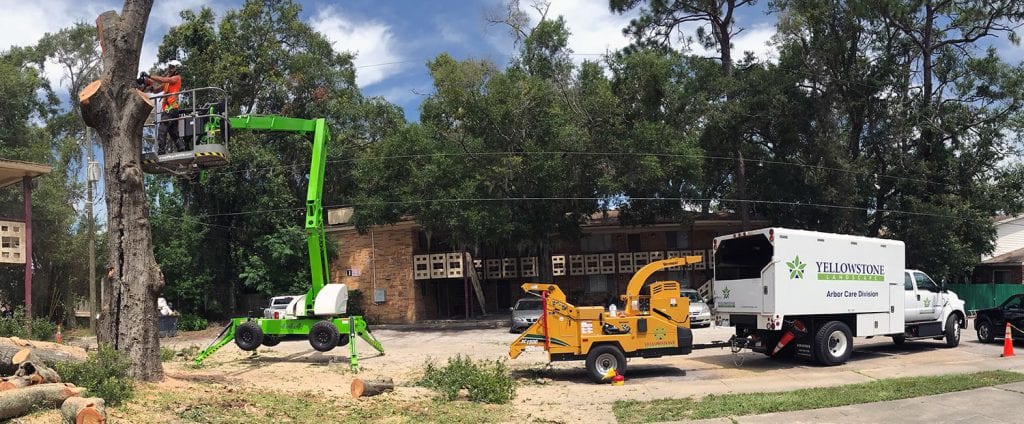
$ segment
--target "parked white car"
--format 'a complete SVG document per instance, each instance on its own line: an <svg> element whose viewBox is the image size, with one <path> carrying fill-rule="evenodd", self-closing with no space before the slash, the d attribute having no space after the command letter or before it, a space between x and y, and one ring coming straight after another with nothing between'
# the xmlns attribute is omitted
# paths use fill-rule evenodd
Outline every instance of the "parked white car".
<svg viewBox="0 0 1024 424"><path fill-rule="evenodd" d="M285 311L287 307L292 301L292 300L298 296L291 295L287 296L277 296L270 299L268 307L264 309L264 318L271 319L280 319L284 318Z"/></svg>
<svg viewBox="0 0 1024 424"><path fill-rule="evenodd" d="M680 295L689 298L689 308L691 327L709 327L712 322L712 317L711 310L704 299L696 289L684 288L680 290Z"/></svg>

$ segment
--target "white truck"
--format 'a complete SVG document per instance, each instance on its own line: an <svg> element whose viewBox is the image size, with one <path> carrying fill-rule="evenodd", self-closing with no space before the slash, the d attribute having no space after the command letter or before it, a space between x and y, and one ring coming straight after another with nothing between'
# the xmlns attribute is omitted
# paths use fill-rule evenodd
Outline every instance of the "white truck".
<svg viewBox="0 0 1024 424"><path fill-rule="evenodd" d="M735 327L735 335L731 341L733 348L747 348L772 356L785 352L830 366L845 363L853 353L853 337L889 336L898 345L909 339L944 339L950 348L958 345L962 328L966 327L964 303L955 293L944 290L921 271L905 269L904 243L900 241L779 228L767 228L714 238L714 278L712 287L716 321L719 325Z"/></svg>

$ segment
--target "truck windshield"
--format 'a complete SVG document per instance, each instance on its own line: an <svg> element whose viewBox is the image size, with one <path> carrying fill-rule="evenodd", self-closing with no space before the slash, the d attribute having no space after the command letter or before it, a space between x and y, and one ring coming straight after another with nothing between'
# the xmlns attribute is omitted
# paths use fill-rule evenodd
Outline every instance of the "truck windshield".
<svg viewBox="0 0 1024 424"><path fill-rule="evenodd" d="M760 278L760 272L771 260L773 253L773 247L764 235L756 235L725 240L720 242L715 253L715 280L731 280Z"/></svg>

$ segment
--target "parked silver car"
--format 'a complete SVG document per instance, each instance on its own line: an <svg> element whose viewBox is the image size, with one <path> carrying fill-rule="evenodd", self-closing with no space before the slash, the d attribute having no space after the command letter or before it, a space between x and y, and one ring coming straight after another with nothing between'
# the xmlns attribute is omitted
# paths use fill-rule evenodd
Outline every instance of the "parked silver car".
<svg viewBox="0 0 1024 424"><path fill-rule="evenodd" d="M702 296L696 290L687 288L680 289L680 295L689 298L690 306L690 312L691 327L699 327L697 326L710 327L712 320L711 310Z"/></svg>
<svg viewBox="0 0 1024 424"><path fill-rule="evenodd" d="M515 333L522 332L539 319L543 310L542 300L538 298L522 298L517 301L514 307L511 308L512 315L510 332Z"/></svg>

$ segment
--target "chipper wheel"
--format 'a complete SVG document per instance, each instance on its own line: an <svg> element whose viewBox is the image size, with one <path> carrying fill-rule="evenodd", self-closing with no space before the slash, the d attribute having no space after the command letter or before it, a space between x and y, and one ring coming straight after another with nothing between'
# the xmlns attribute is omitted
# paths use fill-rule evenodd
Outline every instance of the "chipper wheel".
<svg viewBox="0 0 1024 424"><path fill-rule="evenodd" d="M331 321L320 321L313 325L308 336L311 346L316 350L322 352L326 352L338 345L339 339L339 331Z"/></svg>
<svg viewBox="0 0 1024 424"><path fill-rule="evenodd" d="M235 331L235 342L238 347L243 350L248 351L254 350L262 344L264 340L264 335L261 327L252 321L239 324Z"/></svg>
<svg viewBox="0 0 1024 424"><path fill-rule="evenodd" d="M617 346L611 345L599 345L593 347L587 355L585 363L588 376L596 383L606 382L606 375L611 369L615 369L618 374L624 374L626 369L626 359L624 353Z"/></svg>

